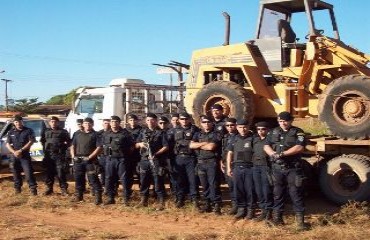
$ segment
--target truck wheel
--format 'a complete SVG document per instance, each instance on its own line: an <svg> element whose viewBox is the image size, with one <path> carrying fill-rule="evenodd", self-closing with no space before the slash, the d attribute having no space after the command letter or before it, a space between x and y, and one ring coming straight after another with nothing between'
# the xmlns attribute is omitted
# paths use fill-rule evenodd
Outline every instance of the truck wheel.
<svg viewBox="0 0 370 240"><path fill-rule="evenodd" d="M370 194L370 158L365 156L354 154L342 155L334 158L327 162L320 170L319 182L321 190L328 199L338 204L344 204L350 200L361 201L369 200Z"/></svg>
<svg viewBox="0 0 370 240"><path fill-rule="evenodd" d="M335 135L347 139L367 139L370 135L370 126L369 122L370 116L370 78L365 76L357 75L349 75L337 79L329 84L319 98L318 112L320 120L326 123L331 132Z"/></svg>
<svg viewBox="0 0 370 240"><path fill-rule="evenodd" d="M252 96L253 92L244 88L236 83L228 81L216 81L206 85L203 89L198 92L194 100L193 105L193 113L194 121L199 125L199 117L204 114L211 115L211 109L212 105L217 104L222 105L224 109L223 111L225 116L229 116L238 119L247 119L251 123L253 119L254 115L253 102Z"/></svg>

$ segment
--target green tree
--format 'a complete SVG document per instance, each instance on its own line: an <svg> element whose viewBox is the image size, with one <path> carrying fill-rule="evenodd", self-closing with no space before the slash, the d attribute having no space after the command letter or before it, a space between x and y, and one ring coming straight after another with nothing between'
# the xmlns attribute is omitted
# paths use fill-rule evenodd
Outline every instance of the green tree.
<svg viewBox="0 0 370 240"><path fill-rule="evenodd" d="M71 105L75 98L76 92L78 88L72 90L66 94L57 95L52 97L48 100L45 103L45 104L50 105L64 105L68 106Z"/></svg>
<svg viewBox="0 0 370 240"><path fill-rule="evenodd" d="M21 99L15 100L15 105L9 108L11 111L15 111L22 112L27 114L34 113L38 106L42 105L43 104L42 102L38 102L38 98L25 98Z"/></svg>

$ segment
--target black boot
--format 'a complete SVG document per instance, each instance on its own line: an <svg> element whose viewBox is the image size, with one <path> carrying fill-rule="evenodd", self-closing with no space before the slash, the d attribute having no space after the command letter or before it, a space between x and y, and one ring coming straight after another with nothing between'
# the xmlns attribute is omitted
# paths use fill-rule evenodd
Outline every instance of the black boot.
<svg viewBox="0 0 370 240"><path fill-rule="evenodd" d="M296 214L295 218L296 222L296 225L298 226L296 226L298 231L304 231L308 229L305 223L304 222L304 214L301 212L297 213Z"/></svg>
<svg viewBox="0 0 370 240"><path fill-rule="evenodd" d="M268 211L265 209L263 209L260 215L256 218L254 220L258 222L265 220L267 217Z"/></svg>
<svg viewBox="0 0 370 240"><path fill-rule="evenodd" d="M159 197L158 199L157 208L156 206L156 211L163 211L165 207L165 202L163 197Z"/></svg>
<svg viewBox="0 0 370 240"><path fill-rule="evenodd" d="M79 202L83 201L83 193L81 193L77 192L77 194L76 192L72 200L70 201L75 202Z"/></svg>
<svg viewBox="0 0 370 240"><path fill-rule="evenodd" d="M142 207L147 207L148 205L148 197L146 196L141 196L141 199L138 205L136 205L137 208Z"/></svg>
<svg viewBox="0 0 370 240"><path fill-rule="evenodd" d="M201 207L199 211L200 213L211 212L212 210L211 203L208 199L205 203L205 204L202 208Z"/></svg>
<svg viewBox="0 0 370 240"><path fill-rule="evenodd" d="M238 208L236 215L233 217L238 220L239 219L241 219L245 217L246 215L246 209L244 208Z"/></svg>
<svg viewBox="0 0 370 240"><path fill-rule="evenodd" d="M231 207L231 208L228 213L230 215L235 215L237 213L238 209L236 202L233 201Z"/></svg>
<svg viewBox="0 0 370 240"><path fill-rule="evenodd" d="M178 198L176 204L176 208L180 208L184 207L185 203L184 199L182 198Z"/></svg>
<svg viewBox="0 0 370 240"><path fill-rule="evenodd" d="M124 196L123 199L123 205L125 206L129 206L130 200L130 198L126 196Z"/></svg>
<svg viewBox="0 0 370 240"><path fill-rule="evenodd" d="M246 219L250 220L254 218L255 214L254 209L248 209L247 212Z"/></svg>
<svg viewBox="0 0 370 240"><path fill-rule="evenodd" d="M48 196L53 194L53 187L49 186L48 186L46 190L43 194L43 195Z"/></svg>
<svg viewBox="0 0 370 240"><path fill-rule="evenodd" d="M32 188L30 191L31 193L31 195L36 196L37 196L37 189L36 188Z"/></svg>
<svg viewBox="0 0 370 240"><path fill-rule="evenodd" d="M115 204L115 200L114 196L109 196L107 202L106 200L105 205L108 205Z"/></svg>
<svg viewBox="0 0 370 240"><path fill-rule="evenodd" d="M99 205L102 204L102 192L101 191L97 191L95 194L95 205Z"/></svg>
<svg viewBox="0 0 370 240"><path fill-rule="evenodd" d="M216 215L221 215L221 203L215 203L214 205L214 209L213 210Z"/></svg>
<svg viewBox="0 0 370 240"><path fill-rule="evenodd" d="M270 221L271 225L276 226L280 226L284 225L284 222L282 216L282 212L273 212L273 217L271 223Z"/></svg>
<svg viewBox="0 0 370 240"><path fill-rule="evenodd" d="M199 210L200 208L199 200L197 198L193 198L192 201L193 207Z"/></svg>

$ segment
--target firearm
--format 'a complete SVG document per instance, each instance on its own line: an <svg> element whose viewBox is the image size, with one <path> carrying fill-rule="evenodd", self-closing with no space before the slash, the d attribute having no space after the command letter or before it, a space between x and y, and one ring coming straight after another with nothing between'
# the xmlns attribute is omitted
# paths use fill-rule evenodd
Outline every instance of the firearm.
<svg viewBox="0 0 370 240"><path fill-rule="evenodd" d="M147 133L145 133L144 148L146 148L147 149L148 157L149 162L153 170L154 169L156 168L154 161L154 157L151 150L150 145L150 135Z"/></svg>

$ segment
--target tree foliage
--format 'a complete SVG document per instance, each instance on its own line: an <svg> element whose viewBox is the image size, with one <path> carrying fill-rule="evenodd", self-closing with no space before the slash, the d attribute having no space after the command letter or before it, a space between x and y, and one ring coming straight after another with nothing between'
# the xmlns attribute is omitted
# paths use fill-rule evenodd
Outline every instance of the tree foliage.
<svg viewBox="0 0 370 240"><path fill-rule="evenodd" d="M68 106L71 105L74 100L77 88L72 90L66 94L57 95L52 97L48 100L45 103L45 104L50 105L64 105Z"/></svg>
<svg viewBox="0 0 370 240"><path fill-rule="evenodd" d="M31 114L35 112L38 106L42 105L43 104L42 102L38 102L38 98L25 98L21 99L15 100L15 104L8 109L11 111L22 112L27 114Z"/></svg>

